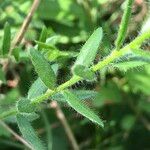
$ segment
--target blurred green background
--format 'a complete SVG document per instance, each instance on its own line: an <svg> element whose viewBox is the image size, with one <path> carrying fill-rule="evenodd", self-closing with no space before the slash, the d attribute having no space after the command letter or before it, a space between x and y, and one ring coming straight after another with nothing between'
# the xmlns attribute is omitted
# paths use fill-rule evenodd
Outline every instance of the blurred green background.
<svg viewBox="0 0 150 150"><path fill-rule="evenodd" d="M107 56L114 47L114 41L116 38L119 25L124 9L124 0L41 0L40 4L35 13L21 44L19 56L20 57L19 61L12 60L6 73L2 72L2 65L5 58L0 58L0 112L7 110L15 104L19 97L26 96L28 89L37 77L27 53L28 48L35 45L37 39L38 41L43 26L47 26L49 40L53 40L53 44L56 48L55 54L49 52L47 57L55 66L58 70L58 85L68 80L71 76L71 72L70 68L74 62L77 55L81 47L90 35L97 27L102 26L104 33L104 37L96 58L95 63ZM94 90L95 92L93 98L86 99L85 103L99 115L105 122L105 127L102 129L92 123L79 115L65 104L60 102L61 107L69 123L79 145L82 150L150 150L150 64L132 69L127 66L118 66L115 68L110 66L97 73L97 80L93 82L88 82L84 81L76 84L70 88L75 89ZM3 34L3 30L5 22L9 22L11 26L12 39L16 34L23 22L30 9L32 2L31 0L0 0L0 45L2 44ZM127 43L134 39L146 26L150 27L150 0L135 0L132 11L132 16L126 41ZM71 148L70 144L63 128L56 116L54 109L50 108L49 103L44 103L43 106L47 114L52 129L53 143L53 150L70 150ZM25 149L23 145L16 141L12 135L0 126L0 150L10 150ZM45 130L41 116L32 123L41 138L45 138ZM10 117L4 120L10 125L10 127L19 133L16 123L15 117ZM150 49L150 45L146 43L142 47L149 51Z"/></svg>

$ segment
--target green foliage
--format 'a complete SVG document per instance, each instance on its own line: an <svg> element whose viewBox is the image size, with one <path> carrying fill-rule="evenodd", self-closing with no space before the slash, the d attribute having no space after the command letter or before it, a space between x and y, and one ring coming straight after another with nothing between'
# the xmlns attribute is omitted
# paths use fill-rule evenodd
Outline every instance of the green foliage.
<svg viewBox="0 0 150 150"><path fill-rule="evenodd" d="M83 46L73 66L74 69L75 67L75 66L79 64L80 65L82 65L88 67L93 61L94 60L98 50L100 43L102 39L103 34L102 32L102 28L97 28L99 29L96 29L87 41Z"/></svg>
<svg viewBox="0 0 150 150"><path fill-rule="evenodd" d="M38 79L34 81L34 82L30 88L28 92L28 99L30 99L35 98L39 96L45 92L46 92L47 88L48 89L44 83L42 82L40 78L38 78Z"/></svg>
<svg viewBox="0 0 150 150"><path fill-rule="evenodd" d="M3 56L4 55L8 54L10 48L11 40L11 31L10 26L8 22L6 22L4 28L4 35L3 39L2 52Z"/></svg>
<svg viewBox="0 0 150 150"><path fill-rule="evenodd" d="M39 40L41 42L46 42L47 36L47 28L44 26L41 33ZM39 47L39 49L40 49L40 48Z"/></svg>
<svg viewBox="0 0 150 150"><path fill-rule="evenodd" d="M82 65L76 65L74 68L73 73L76 75L88 80L93 80L95 76L94 72L88 68Z"/></svg>
<svg viewBox="0 0 150 150"><path fill-rule="evenodd" d="M4 121L14 132L18 133L17 123L24 139L31 145L32 149L45 149L64 150L73 149L73 143L71 136L75 142L77 138L77 144L81 149L116 149L149 149L149 113L150 107L149 102L150 90L150 64L149 41L150 37L149 20L149 8L147 1L143 2L131 0L122 1L96 0L41 0L39 5L33 15L32 20L29 20L29 26L22 26L26 16L29 12L33 1L29 0L22 0L16 1L6 0L0 2L0 45L2 45L0 51L0 119ZM8 128L0 126L0 149L25 149L25 146L14 138L10 133ZM13 45L20 30L21 26L26 28L22 32L26 32L22 40L15 45ZM79 120L79 114L85 117ZM120 13L124 10L122 20ZM38 136L45 142L44 146ZM70 113L70 107L75 110ZM104 122L101 118L106 120L104 127ZM11 37L13 42L11 48ZM97 128L98 125L104 128ZM33 128L37 129L37 134ZM114 39L117 32L118 36ZM52 102L57 101L56 105ZM116 29L119 25L119 31ZM131 20L131 12L133 13ZM132 23L129 25L130 19ZM93 108L95 112L91 108Z"/></svg>
<svg viewBox="0 0 150 150"><path fill-rule="evenodd" d="M19 56L20 58L19 54L20 56L19 52L21 51L21 47L15 47L13 50L13 56L14 56L16 61L19 61Z"/></svg>
<svg viewBox="0 0 150 150"><path fill-rule="evenodd" d="M68 91L64 91L62 92L68 104L78 112L93 122L101 126L102 127L104 127L103 121L91 110L85 105L77 99L79 98L75 96L75 95Z"/></svg>
<svg viewBox="0 0 150 150"><path fill-rule="evenodd" d="M17 107L19 112L23 112L28 113L34 112L35 108L35 106L33 106L30 104L30 100L26 98L24 98L20 99L17 103Z"/></svg>
<svg viewBox="0 0 150 150"><path fill-rule="evenodd" d="M132 9L132 7L134 0L128 0L124 1L126 2L126 8L125 8L121 23L120 22L120 26L117 38L115 42L116 49L118 50L122 45L124 41L126 36L127 30L129 23L130 18Z"/></svg>
<svg viewBox="0 0 150 150"><path fill-rule="evenodd" d="M1 66L0 68L0 81L2 82L6 82L5 76L4 71L3 73Z"/></svg>
<svg viewBox="0 0 150 150"><path fill-rule="evenodd" d="M96 97L97 93L96 91L88 90L70 90L70 92L77 96L79 100L83 100L92 99L95 97ZM63 95L62 93L58 93L50 97L54 100L56 100L62 102L66 102L66 100Z"/></svg>
<svg viewBox="0 0 150 150"><path fill-rule="evenodd" d="M56 82L56 78L53 70L52 69L50 64L49 63L40 52L32 48L31 50L30 48L30 53L33 65L34 65L36 71L41 79L45 84L48 88L53 89L55 86Z"/></svg>
<svg viewBox="0 0 150 150"><path fill-rule="evenodd" d="M18 114L17 117L17 122L20 130L23 136L27 141L33 148L33 149L40 150L45 150L45 146L44 148L43 144L38 137L35 132L33 128L26 118L22 115Z"/></svg>
<svg viewBox="0 0 150 150"><path fill-rule="evenodd" d="M136 67L141 67L147 64L146 62L134 61L129 61L125 62L122 62L114 64L113 67L117 68L118 69L123 72L125 72L129 70L129 69L138 68Z"/></svg>

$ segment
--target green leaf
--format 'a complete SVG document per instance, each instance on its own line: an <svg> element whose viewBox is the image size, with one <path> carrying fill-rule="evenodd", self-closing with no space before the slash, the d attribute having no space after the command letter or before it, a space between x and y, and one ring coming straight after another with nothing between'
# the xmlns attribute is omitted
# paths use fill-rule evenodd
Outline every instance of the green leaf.
<svg viewBox="0 0 150 150"><path fill-rule="evenodd" d="M150 52L142 49L132 49L132 52L137 55L147 58L149 58L150 60Z"/></svg>
<svg viewBox="0 0 150 150"><path fill-rule="evenodd" d="M41 79L48 88L53 89L54 89L56 81L56 77L54 71L52 69L50 64L49 63L44 57L41 53L33 48L31 50L30 48L30 53L33 65L34 65L36 71Z"/></svg>
<svg viewBox="0 0 150 150"><path fill-rule="evenodd" d="M47 36L47 32L48 32L46 27L44 26L40 35L39 41L42 42L46 42Z"/></svg>
<svg viewBox="0 0 150 150"><path fill-rule="evenodd" d="M88 67L93 61L94 60L97 53L98 48L102 39L103 31L102 33L102 29L101 27L97 29L96 29L84 45L81 50L73 67L73 69L76 65L80 64L85 66Z"/></svg>
<svg viewBox="0 0 150 150"><path fill-rule="evenodd" d="M18 126L23 136L29 143L33 148L33 149L38 150L45 150L45 147L44 147L42 142L40 140L35 132L35 131L28 120L23 115L19 114L17 116L17 120Z"/></svg>
<svg viewBox="0 0 150 150"><path fill-rule="evenodd" d="M10 48L11 40L11 31L10 26L8 22L6 22L4 28L4 35L2 49L2 53L3 55L8 54Z"/></svg>
<svg viewBox="0 0 150 150"><path fill-rule="evenodd" d="M38 45L40 48L40 49L44 49L55 50L56 48L52 45L44 43L39 41L35 41Z"/></svg>
<svg viewBox="0 0 150 150"><path fill-rule="evenodd" d="M37 113L33 112L31 113L21 113L21 116L22 114L25 118L26 116L26 119L30 122L31 122L39 118L40 117Z"/></svg>
<svg viewBox="0 0 150 150"><path fill-rule="evenodd" d="M78 100L82 100L93 99L95 97L97 96L95 95L99 94L95 91L89 90L70 90L70 92L71 92L78 97ZM63 95L62 93L58 93L56 94L52 96L51 95L51 99L58 101L65 102L66 102L66 100Z"/></svg>
<svg viewBox="0 0 150 150"><path fill-rule="evenodd" d="M129 70L134 68L143 66L147 64L147 62L137 61L128 61L126 62L122 62L115 64L111 65L114 67L120 70L120 71L124 71L125 72Z"/></svg>
<svg viewBox="0 0 150 150"><path fill-rule="evenodd" d="M142 67L145 65L150 64L150 53L146 51L139 49L132 49L134 50L130 50L132 51L123 57L122 58L121 60L117 60L117 62L112 64L112 67L114 67L120 70L121 71L125 71L125 72L131 69Z"/></svg>
<svg viewBox="0 0 150 150"><path fill-rule="evenodd" d="M13 53L12 53L15 58L16 61L19 61L19 52L21 51L21 47L16 47L13 49Z"/></svg>
<svg viewBox="0 0 150 150"><path fill-rule="evenodd" d="M93 71L89 68L82 65L76 65L74 68L73 73L78 76L82 77L83 79L92 80L95 78L95 75Z"/></svg>
<svg viewBox="0 0 150 150"><path fill-rule="evenodd" d="M5 74L1 67L0 68L0 83L1 81L5 83L6 83Z"/></svg>
<svg viewBox="0 0 150 150"><path fill-rule="evenodd" d="M42 82L40 78L38 78L38 79L34 81L34 82L31 86L28 92L28 99L32 99L37 97L41 95L46 92L47 88L48 89L46 85L45 87L45 83L44 85L43 80Z"/></svg>
<svg viewBox="0 0 150 150"><path fill-rule="evenodd" d="M31 102L30 100L26 98L23 98L21 99L17 102L17 107L19 112L21 112L30 113L35 111L35 106L31 105L30 101Z"/></svg>
<svg viewBox="0 0 150 150"><path fill-rule="evenodd" d="M62 92L68 104L73 108L79 113L93 122L101 126L102 127L104 127L103 121L91 110L85 105L80 101L78 99L75 95L70 92L70 91L67 90Z"/></svg>
<svg viewBox="0 0 150 150"><path fill-rule="evenodd" d="M117 38L115 42L116 49L118 50L122 45L125 39L127 33L127 29L128 27L131 14L132 7L134 0L126 0L126 8L125 8L123 16L121 21L119 30Z"/></svg>

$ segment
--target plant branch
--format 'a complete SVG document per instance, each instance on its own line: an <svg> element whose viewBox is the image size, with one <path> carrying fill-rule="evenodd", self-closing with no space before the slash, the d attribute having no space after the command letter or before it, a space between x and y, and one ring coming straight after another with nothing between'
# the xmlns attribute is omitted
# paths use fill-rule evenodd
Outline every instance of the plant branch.
<svg viewBox="0 0 150 150"><path fill-rule="evenodd" d="M143 33L136 38L130 43L124 47L119 50L119 51L114 49L111 54L107 56L104 60L101 61L97 64L91 67L91 69L95 72L102 69L118 58L125 55L127 52L135 48L140 47L142 43L146 40L150 38L150 31L145 32L147 33ZM42 102L47 99L51 96L71 86L81 80L84 80L81 77L77 76L73 76L71 79L64 83L60 85L54 90L52 90L48 89L45 94L42 95L36 98L31 100L31 104L33 105L37 105L37 104ZM5 112L5 114L0 115L0 119L4 118L10 115L14 115L18 113L18 112L15 107L14 110L14 112L12 113L8 111L9 112Z"/></svg>
<svg viewBox="0 0 150 150"><path fill-rule="evenodd" d="M74 150L79 150L79 147L72 131L70 127L64 114L59 105L56 101L52 101L51 103L51 107L55 109L57 117L60 121L63 126L66 133L70 142L71 142L71 145Z"/></svg>
<svg viewBox="0 0 150 150"><path fill-rule="evenodd" d="M6 123L0 120L0 125L3 127L9 132L19 141L25 145L27 147L32 150L33 150L33 149L29 143L15 132L6 124L4 124Z"/></svg>

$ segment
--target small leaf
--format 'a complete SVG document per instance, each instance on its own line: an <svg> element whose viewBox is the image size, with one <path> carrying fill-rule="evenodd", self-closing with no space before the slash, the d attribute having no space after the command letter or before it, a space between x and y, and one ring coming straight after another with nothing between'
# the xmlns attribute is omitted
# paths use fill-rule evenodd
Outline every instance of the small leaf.
<svg viewBox="0 0 150 150"><path fill-rule="evenodd" d="M2 52L3 55L8 54L10 48L11 40L11 31L10 26L8 22L6 22L4 28L4 35L3 39Z"/></svg>
<svg viewBox="0 0 150 150"><path fill-rule="evenodd" d="M38 79L34 81L34 82L31 86L28 92L28 99L32 99L37 97L41 95L45 92L46 92L47 88L48 89L46 85L45 87L45 83L44 85L43 80L42 82L40 78L38 78Z"/></svg>
<svg viewBox="0 0 150 150"><path fill-rule="evenodd" d="M57 49L53 46L49 44L44 43L39 41L35 41L38 45L40 48L41 49L47 49L54 50Z"/></svg>
<svg viewBox="0 0 150 150"><path fill-rule="evenodd" d="M101 27L97 29L96 29L84 45L81 50L73 67L73 69L76 65L80 64L85 66L88 67L92 62L94 60L97 53L98 48L102 39L103 31L102 33L102 29Z"/></svg>
<svg viewBox="0 0 150 150"><path fill-rule="evenodd" d="M119 50L119 49L122 45L125 39L127 33L127 29L128 27L131 14L132 7L134 0L127 0L125 1L126 3L126 7L124 11L124 12L120 25L117 38L115 42L116 49Z"/></svg>
<svg viewBox="0 0 150 150"><path fill-rule="evenodd" d="M44 26L40 35L39 41L42 42L46 42L47 36L47 32L48 32L46 27ZM38 44L38 49L40 49L40 51L42 47Z"/></svg>
<svg viewBox="0 0 150 150"><path fill-rule="evenodd" d="M6 83L5 74L1 67L0 68L0 83L1 81L5 83Z"/></svg>
<svg viewBox="0 0 150 150"><path fill-rule="evenodd" d="M31 113L21 113L21 116L22 114L25 118L26 116L26 119L30 122L31 122L39 118L40 117L37 113L33 112Z"/></svg>
<svg viewBox="0 0 150 150"><path fill-rule="evenodd" d="M150 60L150 52L142 49L132 49L132 52L137 55L147 58L149 58Z"/></svg>
<svg viewBox="0 0 150 150"><path fill-rule="evenodd" d="M34 66L36 71L41 79L48 88L53 89L54 89L56 81L56 77L54 71L52 69L50 64L49 63L40 52L32 48L30 51L32 62Z"/></svg>
<svg viewBox="0 0 150 150"><path fill-rule="evenodd" d="M19 114L17 116L17 120L18 126L23 136L29 143L33 148L33 149L38 150L45 150L45 147L44 147L42 142L40 140L35 132L35 131L28 120L23 115Z"/></svg>
<svg viewBox="0 0 150 150"><path fill-rule="evenodd" d="M40 35L39 41L42 42L46 42L47 36L47 32L48 32L46 27L44 26L42 29L42 31Z"/></svg>
<svg viewBox="0 0 150 150"><path fill-rule="evenodd" d="M79 101L81 100L94 99L92 98L96 97L97 93L98 94L96 91L88 90L70 90L70 92L71 92L75 95L77 96ZM66 102L66 101L62 93L58 93L56 94L52 96L51 95L51 99L58 101L65 102Z"/></svg>
<svg viewBox="0 0 150 150"><path fill-rule="evenodd" d="M125 71L125 72L129 70L130 69L132 69L136 67L140 67L146 65L147 63L146 62L138 61L129 61L125 62L121 62L116 64L111 65L114 67L120 70L121 71Z"/></svg>
<svg viewBox="0 0 150 150"><path fill-rule="evenodd" d="M19 53L21 50L21 48L20 47L16 47L13 49L13 53L12 53L15 58L16 61L19 61Z"/></svg>
<svg viewBox="0 0 150 150"><path fill-rule="evenodd" d="M62 92L66 100L71 107L75 109L78 113L82 114L82 115L90 120L95 123L101 126L102 127L104 127L103 121L91 110L85 105L80 101L78 99L75 95L70 92L66 90L67 91L64 91Z"/></svg>
<svg viewBox="0 0 150 150"><path fill-rule="evenodd" d="M114 67L120 70L121 71L125 71L125 72L129 70L130 69L141 67L150 63L150 57L149 52L143 50L137 49L132 49L130 53L127 54L122 57L121 57L120 61L119 58L114 64L113 62L112 67Z"/></svg>
<svg viewBox="0 0 150 150"><path fill-rule="evenodd" d="M93 71L89 68L82 65L76 65L74 68L73 73L78 76L82 77L83 79L92 80L95 78L95 75Z"/></svg>
<svg viewBox="0 0 150 150"><path fill-rule="evenodd" d="M19 112L21 112L30 113L35 111L35 106L31 105L30 101L31 102L30 100L26 98L23 98L21 99L17 102L17 107Z"/></svg>

